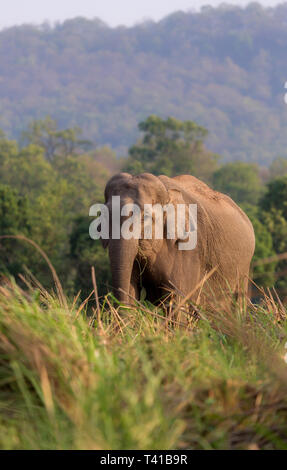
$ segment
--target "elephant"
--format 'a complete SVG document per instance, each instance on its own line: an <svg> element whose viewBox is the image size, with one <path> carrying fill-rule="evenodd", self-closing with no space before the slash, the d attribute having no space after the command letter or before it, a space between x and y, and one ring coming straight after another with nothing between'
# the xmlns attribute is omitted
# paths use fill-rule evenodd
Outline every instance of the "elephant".
<svg viewBox="0 0 287 470"><path fill-rule="evenodd" d="M237 296L242 292L247 293L249 270L255 247L255 239L253 227L248 217L230 197L214 190L194 176L184 175L169 177L162 175L158 176L148 173L144 173L134 176L127 173L120 173L113 176L108 182L105 189L105 204L112 219L112 196L120 196L120 207L128 203L134 203L139 206L142 218L144 204L170 204L176 207L180 204L187 209L191 204L197 206L197 244L192 250L179 250L179 236L177 232L173 238L168 238L165 231L161 239L151 238L146 240L142 234L137 238L126 239L121 236L114 240L110 234L107 239L102 240L104 247L108 247L112 278L113 292L120 303L129 304L140 299L142 290L144 286L147 300L155 304L171 293L177 296L189 296L190 300L198 304L204 304L211 292L218 298L230 291ZM120 225L128 217L121 216Z"/></svg>

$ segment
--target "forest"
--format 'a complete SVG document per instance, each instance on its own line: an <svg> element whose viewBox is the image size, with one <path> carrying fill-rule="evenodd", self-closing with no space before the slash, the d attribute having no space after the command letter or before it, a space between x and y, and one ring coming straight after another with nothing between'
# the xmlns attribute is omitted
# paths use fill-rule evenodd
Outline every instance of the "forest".
<svg viewBox="0 0 287 470"><path fill-rule="evenodd" d="M255 162L268 167L276 156L286 157L286 126L287 110L284 98L287 78L285 62L287 35L286 29L287 3L273 8L265 8L254 2L244 8L224 5L217 8L205 7L199 12L177 12L158 22L146 21L131 27L111 28L98 19L90 20L78 18L53 25L26 25L0 30L0 126L10 138L18 138L31 121L49 115L58 122L61 128L81 127L88 139L98 146L108 145L120 156L126 156L129 145L137 138L137 124L153 113L162 117L173 116L181 120L193 120L209 130L207 145L227 161Z"/></svg>

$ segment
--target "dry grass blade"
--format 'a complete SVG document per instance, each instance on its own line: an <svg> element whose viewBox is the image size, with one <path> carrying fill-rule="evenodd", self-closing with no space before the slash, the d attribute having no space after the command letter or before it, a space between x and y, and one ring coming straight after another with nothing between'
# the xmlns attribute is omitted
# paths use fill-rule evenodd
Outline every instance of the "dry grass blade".
<svg viewBox="0 0 287 470"><path fill-rule="evenodd" d="M41 293L49 295L47 291L40 282L31 272L26 265L25 267L24 265L24 271L25 269L26 276L28 276L31 281L41 292Z"/></svg>
<svg viewBox="0 0 287 470"><path fill-rule="evenodd" d="M93 265L91 269L93 288L94 288L94 292L96 303L96 307L97 318L98 324L102 333L104 333L104 330L103 325L101 319L101 311L99 301L97 285L95 271L94 267Z"/></svg>
<svg viewBox="0 0 287 470"><path fill-rule="evenodd" d="M75 318L77 318L80 314L83 309L88 302L91 297L94 293L94 290L93 290L86 299L82 302L80 306L76 312L76 314ZM77 300L73 301L76 302L76 301Z"/></svg>
<svg viewBox="0 0 287 470"><path fill-rule="evenodd" d="M109 300L107 296L106 297L105 299L109 307L117 324L117 325L114 331L117 333L119 329L122 335L124 334L124 331L121 324L123 324L124 329L127 325L118 313L116 308L113 307Z"/></svg>
<svg viewBox="0 0 287 470"><path fill-rule="evenodd" d="M175 314L185 305L196 291L200 288L202 288L203 284L212 276L217 269L217 266L210 270L196 286L191 292L184 297L175 310Z"/></svg>
<svg viewBox="0 0 287 470"><path fill-rule="evenodd" d="M72 310L74 309L81 294L81 289L74 297L71 308Z"/></svg>

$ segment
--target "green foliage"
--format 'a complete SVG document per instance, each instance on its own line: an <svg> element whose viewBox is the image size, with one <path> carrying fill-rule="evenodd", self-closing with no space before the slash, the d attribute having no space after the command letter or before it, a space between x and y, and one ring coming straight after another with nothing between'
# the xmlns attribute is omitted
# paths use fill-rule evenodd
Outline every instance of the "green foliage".
<svg viewBox="0 0 287 470"><path fill-rule="evenodd" d="M235 162L224 165L213 174L213 184L215 189L228 195L238 203L247 203L256 205L262 193L263 189L262 183L259 176L258 167L255 165L242 162Z"/></svg>
<svg viewBox="0 0 287 470"><path fill-rule="evenodd" d="M29 236L31 234L32 222L28 202L26 197L20 197L16 190L7 185L0 184L0 237L6 236L23 235ZM15 240L7 239L0 239L0 276L4 274L8 275L10 274L17 275L23 271L23 264L29 263L29 257L30 253L23 246L19 246ZM14 255L16 251L17 256Z"/></svg>
<svg viewBox="0 0 287 470"><path fill-rule="evenodd" d="M83 131L77 127L63 130L59 130L56 121L47 116L45 119L33 121L29 126L29 130L22 133L22 140L24 143L33 144L43 148L45 154L45 158L49 161L53 161L58 154L62 157L67 157L78 153L80 150L85 149L90 146L90 142L79 138Z"/></svg>
<svg viewBox="0 0 287 470"><path fill-rule="evenodd" d="M282 157L276 157L272 162L269 168L269 175L270 179L276 179L276 178L284 176L286 173L287 175L287 159Z"/></svg>
<svg viewBox="0 0 287 470"><path fill-rule="evenodd" d="M287 221L280 210L272 209L271 208L270 212L261 212L261 218L264 222L266 228L270 234L272 238L273 249L276 254L287 253ZM286 273L287 265L285 260L277 262L276 273L276 287L282 296L287 296L287 288ZM270 264L264 268L266 269L270 267Z"/></svg>
<svg viewBox="0 0 287 470"><path fill-rule="evenodd" d="M77 286L78 274L74 268L75 260L70 248L70 237L74 227L74 221L81 216L87 216L90 206L95 203L103 200L104 186L111 172L91 154L78 154L79 149L68 144L56 146L54 153L47 154L48 145L42 132L44 128L63 142L63 134L74 143L74 130L59 131L52 120L48 119L38 123L34 122L29 133L29 143L25 146L19 147L15 142L7 140L4 135L0 135L0 186L5 183L5 187L1 186L1 235L18 234L25 234L38 243L49 257L64 283L67 289L80 289L83 285ZM2 243L3 247L1 251L1 272L17 274L22 271L25 263L41 283L47 286L51 285L51 277L45 262L35 253L31 247L23 246L24 242L9 240ZM90 276L90 266L95 259L94 255L89 262L86 256L87 270ZM83 271L84 258L79 255L79 263ZM106 258L102 258L103 262L107 271L108 264ZM71 153L67 153L69 147ZM114 154L110 154L111 160Z"/></svg>
<svg viewBox="0 0 287 470"><path fill-rule="evenodd" d="M267 191L261 201L260 205L263 211L269 212L273 209L281 211L284 218L287 219L287 175L286 175L269 182L267 186Z"/></svg>
<svg viewBox="0 0 287 470"><path fill-rule="evenodd" d="M171 117L165 120L152 115L139 124L139 129L143 134L142 140L137 144L131 147L129 151L129 159L125 163L123 169L134 174L147 171L156 175L163 174L170 176L174 176L180 174L192 174L200 177L205 180L209 180L217 165L218 156L206 151L203 146L203 141L207 134L207 130L193 122L189 121L183 122Z"/></svg>
<svg viewBox="0 0 287 470"><path fill-rule="evenodd" d="M287 196L287 175L270 181L267 185L267 190L260 202L259 207L262 222L265 226L272 237L273 248L275 253L279 254L287 252L287 202L286 204ZM277 268L277 278L276 286L282 294L287 295L286 268L286 261L279 261Z"/></svg>
<svg viewBox="0 0 287 470"><path fill-rule="evenodd" d="M72 232L71 231L70 241L72 264L73 268L75 271L75 284L77 289L81 290L81 298L86 299L93 289L91 273L91 269L94 265L96 271L98 292L100 296L104 294L110 290L111 282L111 273L109 267L109 263L107 250L104 249L99 242L91 239L89 235L89 225L92 221L86 217L80 217L75 220Z"/></svg>
<svg viewBox="0 0 287 470"><path fill-rule="evenodd" d="M253 263L276 255L278 247L274 243L274 233L266 219L267 214L261 214L258 207L247 204L242 204L241 206L251 221L253 225L256 240L255 251L253 259ZM275 273L278 262L275 261L267 265L259 265L254 267L252 275L256 283L261 286L270 287L274 285L276 280Z"/></svg>
<svg viewBox="0 0 287 470"><path fill-rule="evenodd" d="M0 226L1 236L5 233L8 235L14 235L20 232L20 233L25 234L30 229L29 225L28 208L27 203L27 199L19 197L16 191L11 188L10 186L1 184L0 187Z"/></svg>

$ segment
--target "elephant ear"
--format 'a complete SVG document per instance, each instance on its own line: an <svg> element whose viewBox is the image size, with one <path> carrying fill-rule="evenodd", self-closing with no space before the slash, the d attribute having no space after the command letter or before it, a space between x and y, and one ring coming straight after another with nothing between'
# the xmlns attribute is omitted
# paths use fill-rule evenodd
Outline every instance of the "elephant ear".
<svg viewBox="0 0 287 470"><path fill-rule="evenodd" d="M185 190L183 189L170 178L164 175L160 175L159 178L165 186L169 196L169 200L168 203L174 205L177 215L177 208L179 204L185 206L185 210L184 217L185 215L185 220L184 230L186 234L189 233L190 229L189 221L190 219L189 204L193 204L195 203ZM180 240L181 234L177 234L176 239Z"/></svg>

